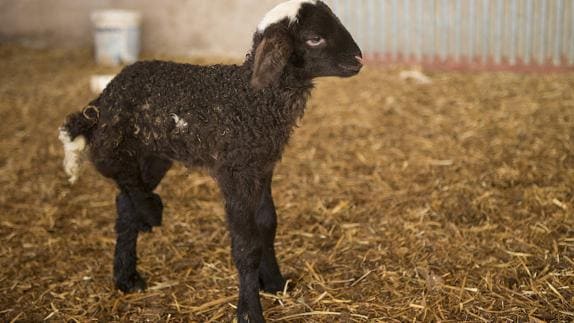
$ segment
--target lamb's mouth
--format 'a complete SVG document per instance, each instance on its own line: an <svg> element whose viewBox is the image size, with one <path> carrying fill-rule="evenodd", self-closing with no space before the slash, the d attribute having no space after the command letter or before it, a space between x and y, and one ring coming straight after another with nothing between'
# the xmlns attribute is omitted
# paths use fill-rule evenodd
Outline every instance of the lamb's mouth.
<svg viewBox="0 0 574 323"><path fill-rule="evenodd" d="M342 68L346 73L353 74L353 75L358 73L361 69L362 67L363 66L358 64L356 65L338 64L338 67Z"/></svg>

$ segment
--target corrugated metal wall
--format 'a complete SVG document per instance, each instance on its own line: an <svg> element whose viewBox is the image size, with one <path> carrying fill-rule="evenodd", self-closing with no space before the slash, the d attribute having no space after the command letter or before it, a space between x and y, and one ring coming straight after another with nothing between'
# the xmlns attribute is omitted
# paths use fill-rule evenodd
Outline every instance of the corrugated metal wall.
<svg viewBox="0 0 574 323"><path fill-rule="evenodd" d="M449 65L526 66L574 67L574 0L325 0L355 36L368 57L389 61L401 61Z"/></svg>

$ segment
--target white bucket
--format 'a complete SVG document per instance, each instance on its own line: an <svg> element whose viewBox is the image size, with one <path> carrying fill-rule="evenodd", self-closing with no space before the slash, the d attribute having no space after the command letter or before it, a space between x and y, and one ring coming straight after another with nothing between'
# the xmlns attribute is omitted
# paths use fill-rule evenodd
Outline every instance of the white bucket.
<svg viewBox="0 0 574 323"><path fill-rule="evenodd" d="M140 26L141 16L137 11L123 10L102 10L91 13L91 19L94 25L95 35L95 52L96 60L98 64L110 65L129 64L137 61L140 49Z"/></svg>
<svg viewBox="0 0 574 323"><path fill-rule="evenodd" d="M116 75L92 75L90 81L90 87L91 91L95 94L100 94L112 80L115 76Z"/></svg>

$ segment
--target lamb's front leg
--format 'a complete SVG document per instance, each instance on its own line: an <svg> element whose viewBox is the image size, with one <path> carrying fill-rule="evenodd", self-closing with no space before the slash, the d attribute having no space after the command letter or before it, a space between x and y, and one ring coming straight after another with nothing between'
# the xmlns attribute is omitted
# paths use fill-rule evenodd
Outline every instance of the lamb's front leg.
<svg viewBox="0 0 574 323"><path fill-rule="evenodd" d="M256 221L262 242L262 256L259 268L259 277L262 291L273 293L278 292L283 290L286 282L281 273L277 262L274 247L277 223L276 212L272 196L271 187L272 175L271 173L265 178L261 201L256 216Z"/></svg>
<svg viewBox="0 0 574 323"><path fill-rule="evenodd" d="M228 225L231 234L232 256L239 274L239 298L237 310L238 322L243 323L264 322L259 295L260 285L258 271L262 252L260 236L255 219L255 214L261 198L261 181L247 175L230 172L226 174L219 174L218 181L225 199L225 206Z"/></svg>

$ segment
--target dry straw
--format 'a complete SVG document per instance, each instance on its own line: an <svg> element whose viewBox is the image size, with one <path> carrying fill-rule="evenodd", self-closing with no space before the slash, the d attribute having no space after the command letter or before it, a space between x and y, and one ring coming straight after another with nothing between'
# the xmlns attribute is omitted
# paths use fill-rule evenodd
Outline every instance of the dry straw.
<svg viewBox="0 0 574 323"><path fill-rule="evenodd" d="M532 321L574 321L574 77L570 74L549 75L430 73L432 84L421 85L400 81L398 69L370 68L351 80L320 80L307 112L275 174L274 191L280 222L277 240L278 257L290 282L288 289L278 295L262 294L265 316L271 322ZM0 207L0 321L102 321L229 322L233 317L238 281L229 254L229 241L218 191L206 173L175 167L158 189L166 204L163 227L140 237L140 267L151 288L143 294L124 295L113 289L111 276L114 239L114 187L89 168L74 187L70 187L61 168L62 154L56 130L68 112L80 110L90 99L89 75L116 72L93 66L88 51L31 50L6 45L0 46Z"/></svg>

